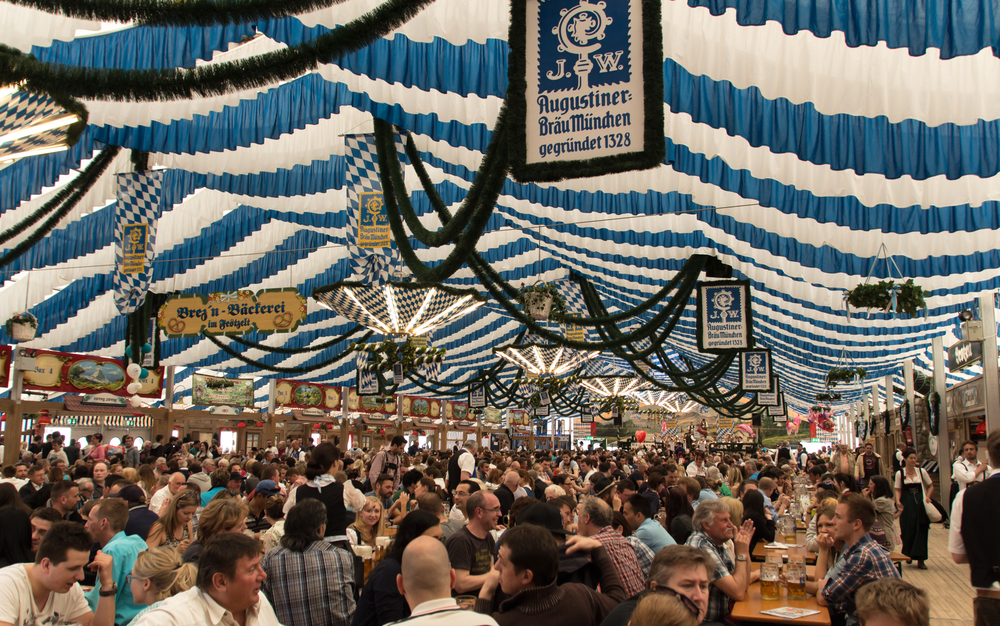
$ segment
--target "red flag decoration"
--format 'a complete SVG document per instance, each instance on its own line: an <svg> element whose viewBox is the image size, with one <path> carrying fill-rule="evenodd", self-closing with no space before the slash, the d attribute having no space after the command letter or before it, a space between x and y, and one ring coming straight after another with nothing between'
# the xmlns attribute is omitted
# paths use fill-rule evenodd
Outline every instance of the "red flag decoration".
<svg viewBox="0 0 1000 626"><path fill-rule="evenodd" d="M590 424L591 436L596 436L597 432L597 426L596 422Z"/></svg>

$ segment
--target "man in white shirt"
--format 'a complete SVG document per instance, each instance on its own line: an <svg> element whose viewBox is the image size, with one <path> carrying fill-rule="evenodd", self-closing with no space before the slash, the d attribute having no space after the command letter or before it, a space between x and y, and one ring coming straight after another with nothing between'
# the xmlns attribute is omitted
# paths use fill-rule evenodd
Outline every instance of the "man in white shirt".
<svg viewBox="0 0 1000 626"><path fill-rule="evenodd" d="M962 447L962 455L953 465L953 478L958 484L958 491L960 492L966 489L970 484L983 481L987 472L988 468L987 464L978 461L978 444L971 440L965 442Z"/></svg>
<svg viewBox="0 0 1000 626"><path fill-rule="evenodd" d="M158 490L152 497L149 505L149 509L162 517L162 515L173 496L180 492L183 488L186 482L184 474L177 472L171 475L166 487Z"/></svg>
<svg viewBox="0 0 1000 626"><path fill-rule="evenodd" d="M242 534L225 533L214 537L206 544L200 560L196 586L166 600L156 608L139 616L136 626L191 626L195 624L209 626L279 626L278 620L270 604L260 592L260 587L267 576L260 566L261 550L259 542Z"/></svg>
<svg viewBox="0 0 1000 626"><path fill-rule="evenodd" d="M83 580L84 570L90 560L91 537L81 524L70 522L57 522L52 525L52 530L40 544L33 564L16 564L0 569L0 626L35 626L39 624L62 624L77 623L83 626L113 626L115 619L115 593L101 594L95 612L90 610L78 581ZM99 580L110 590L114 587L112 558L99 551L88 569L98 571Z"/></svg>
<svg viewBox="0 0 1000 626"><path fill-rule="evenodd" d="M497 626L497 622L490 616L462 609L450 593L455 581L455 572L450 566L447 552L442 543L435 538L422 536L415 539L408 545L403 554L401 572L396 579L398 590L404 596L411 611L410 617L403 621L409 626Z"/></svg>

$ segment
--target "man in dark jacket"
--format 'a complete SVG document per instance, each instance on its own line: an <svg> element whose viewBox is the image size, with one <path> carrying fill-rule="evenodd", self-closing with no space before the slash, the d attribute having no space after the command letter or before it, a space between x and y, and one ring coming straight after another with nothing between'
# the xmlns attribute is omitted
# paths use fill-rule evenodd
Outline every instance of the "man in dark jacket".
<svg viewBox="0 0 1000 626"><path fill-rule="evenodd" d="M515 471L509 471L504 475L503 484L493 493L500 502L502 516L506 518L515 499L514 492L517 489L519 481L519 474Z"/></svg>
<svg viewBox="0 0 1000 626"><path fill-rule="evenodd" d="M495 568L489 572L477 600L476 611L489 614L498 585L509 598L500 603L499 610L491 615L500 626L596 626L625 598L623 588L609 556L599 541L584 537L574 537L568 542L570 552L589 552L594 563L601 571L601 593L577 583L556 584L559 568L559 559L556 542L548 530L531 524L517 525L504 533Z"/></svg>
<svg viewBox="0 0 1000 626"><path fill-rule="evenodd" d="M28 476L29 482L22 486L19 492L21 499L29 508L33 509L45 507L50 495L51 485L44 482L44 469L39 465L32 465L28 471Z"/></svg>

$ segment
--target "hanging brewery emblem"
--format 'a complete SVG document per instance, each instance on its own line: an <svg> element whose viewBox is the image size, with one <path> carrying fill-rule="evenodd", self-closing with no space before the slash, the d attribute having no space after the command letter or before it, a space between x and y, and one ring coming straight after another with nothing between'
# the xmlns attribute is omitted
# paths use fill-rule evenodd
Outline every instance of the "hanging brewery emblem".
<svg viewBox="0 0 1000 626"><path fill-rule="evenodd" d="M752 326L749 281L715 281L711 282L699 282L697 286L697 329L698 351L708 353L725 353L753 348Z"/></svg>
<svg viewBox="0 0 1000 626"><path fill-rule="evenodd" d="M659 0L619 0L594 2L589 0L513 0L509 39L511 50L508 80L509 141L513 177L519 181L550 181L650 168L660 165L664 160L662 34Z"/></svg>
<svg viewBox="0 0 1000 626"><path fill-rule="evenodd" d="M753 391L766 392L772 390L770 349L757 349L740 352L740 384L744 391Z"/></svg>

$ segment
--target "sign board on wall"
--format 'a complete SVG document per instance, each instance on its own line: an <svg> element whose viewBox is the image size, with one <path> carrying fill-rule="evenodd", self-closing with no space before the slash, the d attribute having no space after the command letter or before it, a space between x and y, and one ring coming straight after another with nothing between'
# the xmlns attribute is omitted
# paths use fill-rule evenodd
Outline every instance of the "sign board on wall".
<svg viewBox="0 0 1000 626"><path fill-rule="evenodd" d="M949 372L955 372L960 371L982 359L982 342L961 341L947 348Z"/></svg>
<svg viewBox="0 0 1000 626"><path fill-rule="evenodd" d="M295 288L262 290L256 293L246 290L210 294L206 296L198 294L182 295L170 298L161 308L158 314L158 324L168 337L185 337L196 336L203 333L211 335L241 335L251 332L266 333L294 331L306 315L306 301Z"/></svg>
<svg viewBox="0 0 1000 626"><path fill-rule="evenodd" d="M33 349L24 349L27 356L35 358L35 368L24 372L24 389L52 392L87 393L109 393L120 396L132 396L126 389L129 380L126 374L124 362L117 359ZM138 381L142 386L138 395L147 398L160 398L162 390L163 376L163 368L148 370L148 377Z"/></svg>
<svg viewBox="0 0 1000 626"><path fill-rule="evenodd" d="M744 391L770 391L772 387L770 349L755 349L740 352L740 384Z"/></svg>
<svg viewBox="0 0 1000 626"><path fill-rule="evenodd" d="M511 47L507 92L512 173L516 181L552 181L570 177L593 176L660 166L664 156L662 38L659 0L617 0L613 2L591 2L587 0L513 0L508 40Z"/></svg>
<svg viewBox="0 0 1000 626"><path fill-rule="evenodd" d="M335 410L341 407L341 387L316 383L279 379L276 384L276 392L275 403L280 406L299 408L320 408L324 410Z"/></svg>
<svg viewBox="0 0 1000 626"><path fill-rule="evenodd" d="M463 403L450 401L444 401L444 417L446 421L463 421L467 420L469 416L468 413L469 408L467 403Z"/></svg>
<svg viewBox="0 0 1000 626"><path fill-rule="evenodd" d="M359 396L356 389L351 388L348 392L347 403L348 401L348 410L353 412L374 413L378 413L386 415L397 415L397 400L395 395L387 396ZM437 414L431 417L437 417L440 413L440 402L435 400L433 403L437 407L431 407L437 409Z"/></svg>
<svg viewBox="0 0 1000 626"><path fill-rule="evenodd" d="M254 404L254 381L250 379L237 379L214 377L196 373L192 375L192 404L204 406L228 406L252 408Z"/></svg>

